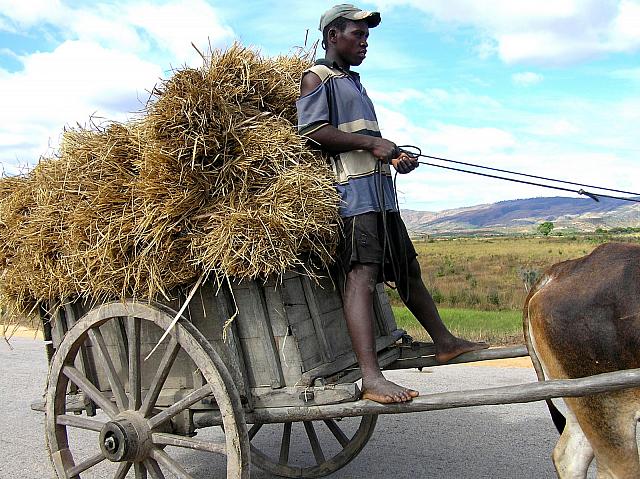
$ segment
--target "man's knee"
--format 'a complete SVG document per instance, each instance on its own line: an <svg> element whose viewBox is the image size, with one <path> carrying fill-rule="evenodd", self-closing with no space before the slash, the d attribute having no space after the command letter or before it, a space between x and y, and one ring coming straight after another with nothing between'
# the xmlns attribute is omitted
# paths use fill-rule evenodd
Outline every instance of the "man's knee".
<svg viewBox="0 0 640 479"><path fill-rule="evenodd" d="M408 275L410 280L421 280L421 271L419 263L416 258L412 258L414 259L409 263L408 268Z"/></svg>
<svg viewBox="0 0 640 479"><path fill-rule="evenodd" d="M373 293L376 287L378 276L379 266L376 264L365 264L356 263L352 267L347 276L347 283L359 288L364 286L369 292Z"/></svg>

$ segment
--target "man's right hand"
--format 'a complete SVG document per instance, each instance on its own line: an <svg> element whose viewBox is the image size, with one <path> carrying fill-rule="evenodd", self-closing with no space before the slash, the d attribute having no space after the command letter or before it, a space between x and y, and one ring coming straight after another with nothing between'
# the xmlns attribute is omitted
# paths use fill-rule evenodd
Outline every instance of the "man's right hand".
<svg viewBox="0 0 640 479"><path fill-rule="evenodd" d="M383 138L373 137L372 147L369 150L375 158L387 162L394 158L396 158L399 156L400 152L396 144L390 141Z"/></svg>

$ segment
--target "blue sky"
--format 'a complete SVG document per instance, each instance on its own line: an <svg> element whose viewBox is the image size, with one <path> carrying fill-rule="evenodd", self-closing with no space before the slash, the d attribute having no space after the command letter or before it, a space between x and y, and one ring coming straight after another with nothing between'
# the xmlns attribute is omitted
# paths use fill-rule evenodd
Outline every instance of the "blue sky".
<svg viewBox="0 0 640 479"><path fill-rule="evenodd" d="M416 144L429 154L511 170L640 192L640 0L429 0L382 0L358 3L359 7L382 12L382 24L371 31L368 57L358 70L377 108L383 135L399 144ZM0 0L0 161L6 175L23 171L56 148L64 125L86 124L91 115L112 120L125 120L141 107L158 78L169 76L172 67L200 64L191 42L201 47L223 47L237 40L260 49L266 56L287 53L297 46L317 40L320 14L336 2L303 0L225 2L209 0L124 1ZM518 198L556 195L551 191L422 166L412 174L399 176L398 187L402 207L433 211Z"/></svg>

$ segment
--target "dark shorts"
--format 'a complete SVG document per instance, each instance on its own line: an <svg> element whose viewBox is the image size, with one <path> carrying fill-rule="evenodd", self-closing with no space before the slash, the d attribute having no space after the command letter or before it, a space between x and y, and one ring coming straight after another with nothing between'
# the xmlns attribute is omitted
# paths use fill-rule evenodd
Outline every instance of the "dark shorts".
<svg viewBox="0 0 640 479"><path fill-rule="evenodd" d="M337 265L339 272L345 275L350 271L353 264L360 263L372 263L380 265L384 262L384 267L380 268L379 281L395 282L401 293L405 291L409 264L416 258L417 254L401 218L398 213L386 212L386 219L381 213L373 212L351 217L343 218L343 225L341 239L338 251Z"/></svg>

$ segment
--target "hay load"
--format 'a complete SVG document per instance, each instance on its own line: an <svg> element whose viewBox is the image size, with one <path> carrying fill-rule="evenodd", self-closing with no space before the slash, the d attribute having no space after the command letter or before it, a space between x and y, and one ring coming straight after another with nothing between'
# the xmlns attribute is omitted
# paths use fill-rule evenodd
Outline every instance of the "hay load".
<svg viewBox="0 0 640 479"><path fill-rule="evenodd" d="M329 264L337 239L338 199L326 161L318 152L312 151L295 132L295 105L301 73L310 63L302 54L265 59L255 51L236 45L227 50L214 52L206 58L201 68L183 68L155 87L143 112L131 123L65 130L56 157L43 160L28 175L0 179L0 292L3 304L24 312L43 302L82 295L100 300L134 297L142 300L164 295L177 286L188 285L205 272L218 278L257 279L302 266L310 271L310 263Z"/></svg>

